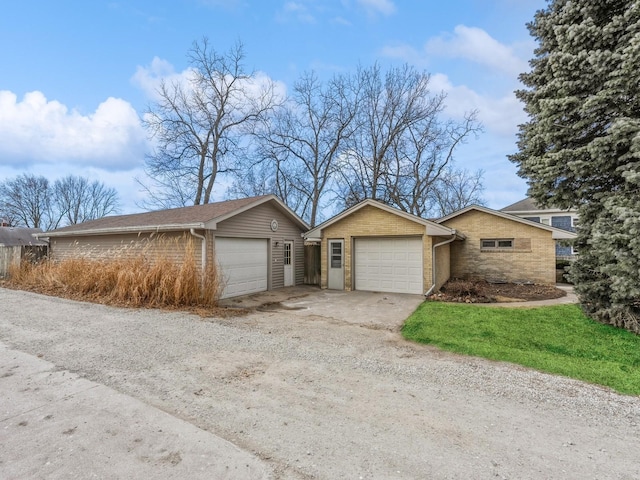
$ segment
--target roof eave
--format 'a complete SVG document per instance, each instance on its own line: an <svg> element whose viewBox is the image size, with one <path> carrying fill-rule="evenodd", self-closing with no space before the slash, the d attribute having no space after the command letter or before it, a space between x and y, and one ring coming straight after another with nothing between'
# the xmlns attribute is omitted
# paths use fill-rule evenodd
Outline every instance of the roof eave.
<svg viewBox="0 0 640 480"><path fill-rule="evenodd" d="M205 229L205 223L191 223L189 224L173 224L153 225L139 226L115 227L96 229L92 229L65 231L53 231L34 234L37 238L75 236L81 236L111 234L142 233L162 232L173 231L185 231L193 228L198 229Z"/></svg>

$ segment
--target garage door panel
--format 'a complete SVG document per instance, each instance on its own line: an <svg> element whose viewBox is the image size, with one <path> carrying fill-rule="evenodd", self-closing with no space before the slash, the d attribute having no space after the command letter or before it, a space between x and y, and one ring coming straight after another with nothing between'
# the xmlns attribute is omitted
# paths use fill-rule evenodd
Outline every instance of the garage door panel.
<svg viewBox="0 0 640 480"><path fill-rule="evenodd" d="M220 237L215 239L216 259L220 268L225 286L222 296L224 298L249 294L267 290L268 284L268 243L266 239L235 238Z"/></svg>
<svg viewBox="0 0 640 480"><path fill-rule="evenodd" d="M366 290L390 292L423 294L422 240L420 237L395 239L391 238L363 238L355 240L355 289L360 290Z"/></svg>

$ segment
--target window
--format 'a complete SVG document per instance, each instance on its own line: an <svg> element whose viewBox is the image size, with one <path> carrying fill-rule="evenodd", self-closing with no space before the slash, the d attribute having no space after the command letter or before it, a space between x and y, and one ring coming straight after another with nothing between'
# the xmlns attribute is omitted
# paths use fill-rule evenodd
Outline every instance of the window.
<svg viewBox="0 0 640 480"><path fill-rule="evenodd" d="M550 218L541 218L540 220L540 224L541 223L545 225L550 225Z"/></svg>
<svg viewBox="0 0 640 480"><path fill-rule="evenodd" d="M292 255L292 244L288 242L287 241L284 245L284 265L291 265L292 258L291 253Z"/></svg>
<svg viewBox="0 0 640 480"><path fill-rule="evenodd" d="M331 255L330 264L331 268L342 268L342 242L331 242L331 246L330 255Z"/></svg>
<svg viewBox="0 0 640 480"><path fill-rule="evenodd" d="M481 239L481 249L485 250L486 249L513 249L513 243L514 243L513 239Z"/></svg>

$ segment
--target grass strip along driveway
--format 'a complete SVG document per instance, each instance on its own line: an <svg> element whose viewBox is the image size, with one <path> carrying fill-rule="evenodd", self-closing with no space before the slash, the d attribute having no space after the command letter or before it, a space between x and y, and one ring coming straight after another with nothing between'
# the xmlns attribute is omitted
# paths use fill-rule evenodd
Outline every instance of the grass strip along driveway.
<svg viewBox="0 0 640 480"><path fill-rule="evenodd" d="M404 337L420 343L431 344L453 352L515 363L549 373L561 375L609 387L619 392L634 395L640 395L640 337L627 331L598 323L586 317L577 305L563 305L532 308L503 308L468 305L458 305L436 302L425 302L409 317L402 330Z"/></svg>

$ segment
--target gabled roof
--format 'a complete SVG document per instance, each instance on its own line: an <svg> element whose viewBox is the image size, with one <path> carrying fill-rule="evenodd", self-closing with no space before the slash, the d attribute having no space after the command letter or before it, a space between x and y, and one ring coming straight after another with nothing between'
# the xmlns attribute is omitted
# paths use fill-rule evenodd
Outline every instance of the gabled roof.
<svg viewBox="0 0 640 480"><path fill-rule="evenodd" d="M515 214L521 214L550 213L575 212L575 209L561 209L552 207L550 208L543 208L538 205L535 200L527 196L526 198L500 209L500 211Z"/></svg>
<svg viewBox="0 0 640 480"><path fill-rule="evenodd" d="M218 223L262 204L270 202L285 214L303 230L308 230L308 225L301 219L278 198L274 195L260 196L171 209L154 211L135 214L111 216L61 228L38 235L43 237L72 236L123 233L173 231L188 230L192 228L199 229L215 229Z"/></svg>
<svg viewBox="0 0 640 480"><path fill-rule="evenodd" d="M435 220L439 224L473 210L479 211L485 213L509 220L545 230L550 231L553 239L572 239L576 238L576 234L566 230L532 221L504 212L477 205L472 205Z"/></svg>
<svg viewBox="0 0 640 480"><path fill-rule="evenodd" d="M371 206L401 217L425 226L426 234L433 236L445 236L456 235L464 239L464 235L459 234L455 230L438 224L390 206L378 201L370 199L366 199L336 215L307 232L304 236L305 240L318 241L322 238L322 230L361 209L367 206Z"/></svg>
<svg viewBox="0 0 640 480"><path fill-rule="evenodd" d="M0 227L0 246L12 246L35 245L43 246L48 244L45 241L39 240L32 235L34 234L42 232L42 230L38 228L7 227L6 227Z"/></svg>

